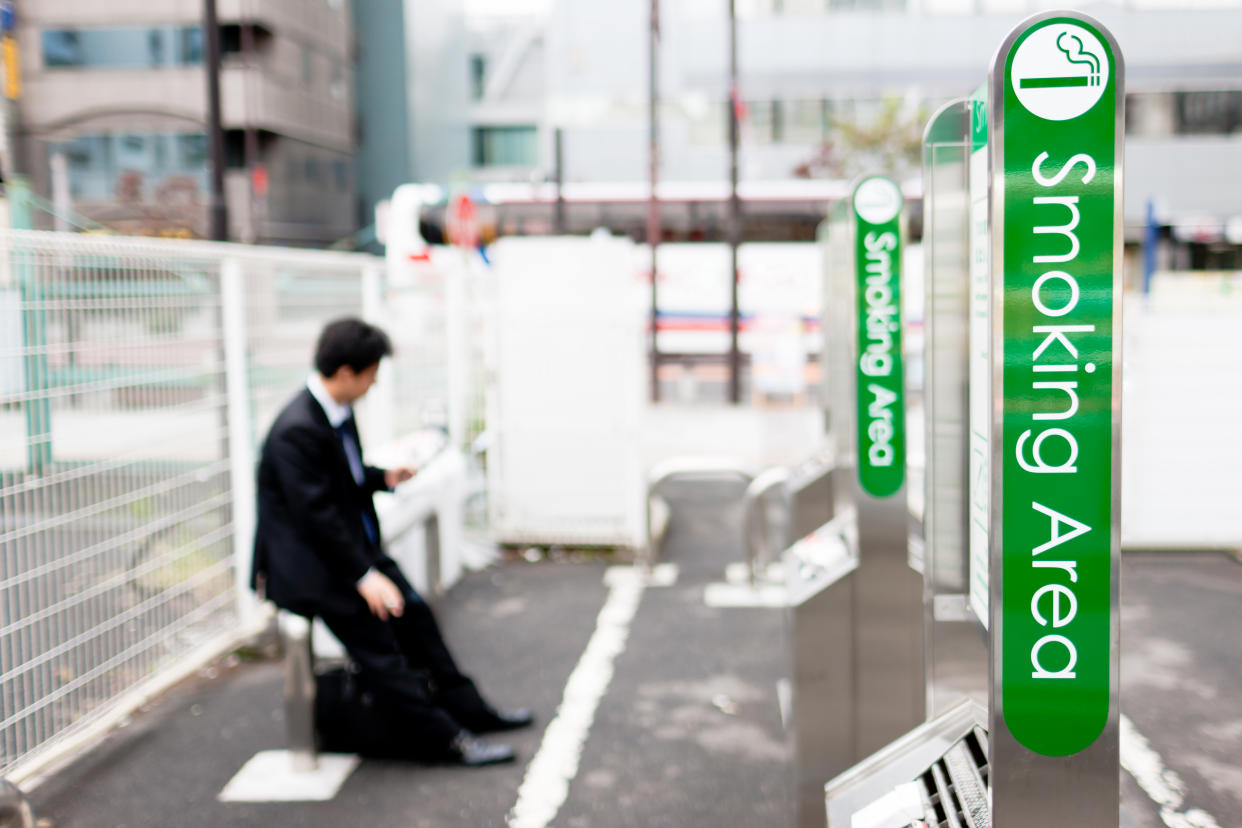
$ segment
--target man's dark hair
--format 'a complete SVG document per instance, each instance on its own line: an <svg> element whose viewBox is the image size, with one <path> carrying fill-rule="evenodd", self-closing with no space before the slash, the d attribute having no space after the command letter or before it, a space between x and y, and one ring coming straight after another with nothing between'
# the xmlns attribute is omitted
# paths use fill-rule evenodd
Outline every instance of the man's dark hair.
<svg viewBox="0 0 1242 828"><path fill-rule="evenodd" d="M342 318L327 324L321 333L316 348L314 364L319 374L325 377L332 377L343 366L348 366L355 372L360 372L380 362L382 358L393 353L391 342L384 331L357 318Z"/></svg>

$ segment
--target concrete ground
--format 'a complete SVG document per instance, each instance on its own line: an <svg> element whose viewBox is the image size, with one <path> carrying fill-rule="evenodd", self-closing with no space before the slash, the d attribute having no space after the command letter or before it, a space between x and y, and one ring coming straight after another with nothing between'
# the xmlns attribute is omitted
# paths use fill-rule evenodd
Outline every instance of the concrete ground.
<svg viewBox="0 0 1242 828"><path fill-rule="evenodd" d="M511 735L520 757L516 764L474 770L365 760L330 803L224 804L215 797L238 769L257 751L284 746L280 663L275 661L228 659L162 698L95 749L45 782L31 795L38 814L63 828L173 826L502 826L519 801L553 811L546 824L567 828L784 826L793 824L792 743L781 717L777 684L788 675L783 609L719 609L704 603L704 586L723 579L725 565L741 560L739 513L728 506L740 492L700 486L669 491L674 511L663 558L679 566L675 583L641 589L631 620L613 604L618 588L604 581L609 562L597 559L511 560L465 577L442 602L439 611L447 635L464 665L499 704L531 704L539 716L536 727ZM1172 826L1234 828L1242 824L1242 696L1236 688L1240 662L1237 632L1242 603L1242 565L1226 555L1141 553L1123 558L1123 712L1132 724L1125 741L1133 774L1122 772L1122 824L1134 828ZM598 702L578 742L559 731L543 740L577 663L606 655L612 680L598 682ZM563 771L564 786L540 783L552 766ZM598 630L608 622L625 627L602 645Z"/></svg>

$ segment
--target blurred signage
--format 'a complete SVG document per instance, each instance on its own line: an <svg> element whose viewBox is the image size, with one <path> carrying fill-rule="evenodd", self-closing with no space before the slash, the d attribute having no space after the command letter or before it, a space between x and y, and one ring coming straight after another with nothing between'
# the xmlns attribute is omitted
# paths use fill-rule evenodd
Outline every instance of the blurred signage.
<svg viewBox="0 0 1242 828"><path fill-rule="evenodd" d="M1110 707L1115 581L1114 545L1119 521L1115 494L1119 373L1117 355L1122 154L1119 109L1123 96L1120 65L1109 35L1088 19L1057 13L1017 29L997 59L991 86L992 128L993 294L997 404L992 443L998 448L994 500L993 549L999 551L1001 603L999 610L1002 708L1008 731L1028 750L1045 756L1064 757L1090 746L1104 731Z"/></svg>
<svg viewBox="0 0 1242 828"><path fill-rule="evenodd" d="M252 190L255 197L259 198L263 198L267 196L269 189L270 181L268 169L265 164L259 163L254 166L251 174L252 182Z"/></svg>
<svg viewBox="0 0 1242 828"><path fill-rule="evenodd" d="M4 89L5 97L11 100L17 100L21 94L21 81L18 45L15 37L16 23L16 14L13 2L0 2L0 63L3 67L4 75Z"/></svg>
<svg viewBox="0 0 1242 828"><path fill-rule="evenodd" d="M479 239L477 213L474 203L466 193L460 193L453 198L448 211L447 222L447 229L450 241L455 245L468 248L477 248Z"/></svg>
<svg viewBox="0 0 1242 828"><path fill-rule="evenodd" d="M904 380L901 321L901 214L904 201L899 186L889 178L871 175L858 183L853 194L856 291L857 301L857 381L858 465L861 488L872 497L890 497L899 491L904 478L905 456Z"/></svg>

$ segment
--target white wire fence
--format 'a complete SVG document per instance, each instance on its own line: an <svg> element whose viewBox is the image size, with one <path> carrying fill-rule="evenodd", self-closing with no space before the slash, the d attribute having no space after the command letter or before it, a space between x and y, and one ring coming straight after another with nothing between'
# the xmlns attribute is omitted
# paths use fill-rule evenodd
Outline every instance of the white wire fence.
<svg viewBox="0 0 1242 828"><path fill-rule="evenodd" d="M421 426L447 426L449 365L442 277L432 273L422 283L388 287L382 260L360 255L252 248L242 246L15 231L0 233L0 775L20 780L122 716L149 695L225 649L249 632L258 614L246 590L253 530L254 451L272 419L309 373L316 335L327 320L359 314L388 328L398 352L358 416L371 445Z"/></svg>

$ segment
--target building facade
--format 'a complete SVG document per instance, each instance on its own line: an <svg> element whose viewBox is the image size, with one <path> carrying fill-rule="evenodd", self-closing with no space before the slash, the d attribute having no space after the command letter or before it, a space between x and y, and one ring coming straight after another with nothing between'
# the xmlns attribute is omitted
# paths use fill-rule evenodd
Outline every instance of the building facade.
<svg viewBox="0 0 1242 828"><path fill-rule="evenodd" d="M885 167L918 186L918 142L927 117L946 101L968 95L986 79L992 56L1008 31L1030 14L1065 4L1041 0L737 0L741 180L773 182L806 177L848 180L864 168ZM501 128L526 136L511 153L483 150L472 157L478 179L548 180L555 166L553 134L560 129L566 182L645 181L647 176L648 2L600 3L590 0L556 0L536 37L520 26L509 26L506 39L476 26L471 68L481 91L470 115L473 134L488 137ZM1240 0L1118 0L1075 5L1105 23L1120 43L1127 65L1127 224L1132 237L1145 222L1148 200L1155 202L1162 221L1174 227L1225 228L1242 207L1242 7ZM728 4L717 0L660 0L660 178L667 181L724 181L728 175ZM542 87L532 93L530 76L542 76Z"/></svg>
<svg viewBox="0 0 1242 828"><path fill-rule="evenodd" d="M36 193L53 205L50 211L127 233L205 237L209 191L209 152L201 0L19 0L16 9L24 89L17 107L25 170ZM357 229L356 139L354 117L354 39L348 0L217 0L222 57L220 85L227 168L226 189L231 240L323 247L350 235Z"/></svg>

